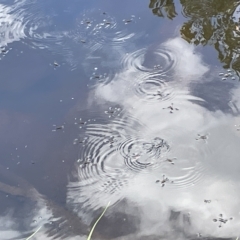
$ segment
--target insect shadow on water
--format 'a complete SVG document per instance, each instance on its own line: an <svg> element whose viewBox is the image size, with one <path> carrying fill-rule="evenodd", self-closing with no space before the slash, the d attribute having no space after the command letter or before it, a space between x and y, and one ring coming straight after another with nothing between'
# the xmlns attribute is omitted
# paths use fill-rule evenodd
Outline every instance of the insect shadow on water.
<svg viewBox="0 0 240 240"><path fill-rule="evenodd" d="M159 181L162 185L163 188L165 185L165 183L169 182L173 183L173 181L170 181L169 178L168 178L164 175L163 174L163 179L161 180L156 180L156 183L159 183Z"/></svg>
<svg viewBox="0 0 240 240"><path fill-rule="evenodd" d="M89 79L92 80L96 80L100 82L105 80L107 78L107 74L106 73L100 74L96 72L96 69L92 74Z"/></svg>
<svg viewBox="0 0 240 240"><path fill-rule="evenodd" d="M108 137L104 140L104 143L109 143L109 147L112 148L114 143L118 141L117 138L116 140L114 136L110 136Z"/></svg>
<svg viewBox="0 0 240 240"><path fill-rule="evenodd" d="M176 108L175 107L174 109L173 104L172 102L171 105L165 108L162 109L170 109L170 113L174 113L172 112L176 110L177 111L180 109Z"/></svg>
<svg viewBox="0 0 240 240"><path fill-rule="evenodd" d="M129 23L133 22L135 16L133 15L132 14L132 18L128 19L123 19L123 21L125 24L129 24Z"/></svg>
<svg viewBox="0 0 240 240"><path fill-rule="evenodd" d="M109 107L108 110L105 111L105 114L107 114L109 118L117 116L119 116L121 109L120 107Z"/></svg>
<svg viewBox="0 0 240 240"><path fill-rule="evenodd" d="M98 165L97 164L93 162L93 161L90 156L89 156L85 158L83 162L82 160L82 165L81 163L80 168L84 168L89 165L94 166ZM81 159L80 159L76 162L81 162Z"/></svg>
<svg viewBox="0 0 240 240"><path fill-rule="evenodd" d="M76 145L78 143L83 145L81 146L85 146L85 145L87 142L88 138L86 137L82 138L84 139L77 139L79 138L74 139L73 144Z"/></svg>
<svg viewBox="0 0 240 240"><path fill-rule="evenodd" d="M164 161L166 161L173 165L175 164L174 161L174 160L178 159L175 157L171 159L169 158L168 158Z"/></svg>
<svg viewBox="0 0 240 240"><path fill-rule="evenodd" d="M81 128L88 123L86 122L88 121L83 121L81 117L79 120L79 121L74 123L75 125L79 125L79 128Z"/></svg>
<svg viewBox="0 0 240 240"><path fill-rule="evenodd" d="M152 95L155 97L160 97L158 98L162 99L170 95L170 93L165 94L160 91L162 90L156 90L158 91L154 94ZM179 110L177 108L175 110ZM173 108L171 109L174 110Z"/></svg>
<svg viewBox="0 0 240 240"><path fill-rule="evenodd" d="M206 142L209 136L209 134L205 134L201 135L202 134L197 134L198 137L194 139L199 140L204 140Z"/></svg>
<svg viewBox="0 0 240 240"><path fill-rule="evenodd" d="M54 132L60 130L64 130L64 125L58 125L60 126L54 125L52 126L56 128L52 130Z"/></svg>
<svg viewBox="0 0 240 240"><path fill-rule="evenodd" d="M170 147L167 142L164 139L157 137L150 143L145 143L144 142L143 147L146 151L146 153L154 153L154 154L156 157L160 157L162 150L164 147L168 150Z"/></svg>
<svg viewBox="0 0 240 240"><path fill-rule="evenodd" d="M219 222L219 227L222 227L222 224L225 224L229 221L227 220L232 220L233 218L232 217L228 219L227 218L223 218L223 214L219 214L219 218L216 218L212 220L215 222Z"/></svg>

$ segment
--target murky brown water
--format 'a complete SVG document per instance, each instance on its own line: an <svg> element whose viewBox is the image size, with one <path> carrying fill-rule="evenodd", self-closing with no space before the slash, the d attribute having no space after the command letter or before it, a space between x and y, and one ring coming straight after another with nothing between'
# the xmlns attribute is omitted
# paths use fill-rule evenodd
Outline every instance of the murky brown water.
<svg viewBox="0 0 240 240"><path fill-rule="evenodd" d="M9 1L1 0L0 5L0 68L1 72L0 91L0 239L26 239L37 230L32 239L86 239L92 227L105 207L111 203L94 231L92 239L140 240L171 239L237 239L240 234L240 204L239 200L240 180L239 170L240 122L239 111L240 101L239 74L240 2L231 0L193 1L184 0L118 1L107 0L93 1L70 1L66 2L33 0Z"/></svg>

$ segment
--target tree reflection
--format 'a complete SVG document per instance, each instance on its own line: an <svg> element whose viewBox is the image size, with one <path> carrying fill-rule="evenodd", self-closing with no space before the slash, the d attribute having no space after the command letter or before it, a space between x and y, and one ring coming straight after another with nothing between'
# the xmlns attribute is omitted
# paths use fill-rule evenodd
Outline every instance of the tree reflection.
<svg viewBox="0 0 240 240"><path fill-rule="evenodd" d="M238 76L240 75L240 23L239 19L240 15L240 5L239 1L231 0L225 1L227 0L180 0L182 7L182 14L189 20L182 25L180 32L182 37L188 42L197 45L201 44L204 45L213 45L218 52L219 60L224 64L223 68L231 68L235 70ZM169 14L171 8L173 8L175 13L174 3L173 1L155 0L151 0L149 7L153 9L153 13L159 16L163 16L162 9L166 11L167 15L171 20L175 15ZM170 3L171 7L166 8Z"/></svg>
<svg viewBox="0 0 240 240"><path fill-rule="evenodd" d="M154 15L156 15L160 17L164 17L166 15L169 19L173 19L177 14L175 10L175 6L173 0L150 0L149 8L151 8Z"/></svg>

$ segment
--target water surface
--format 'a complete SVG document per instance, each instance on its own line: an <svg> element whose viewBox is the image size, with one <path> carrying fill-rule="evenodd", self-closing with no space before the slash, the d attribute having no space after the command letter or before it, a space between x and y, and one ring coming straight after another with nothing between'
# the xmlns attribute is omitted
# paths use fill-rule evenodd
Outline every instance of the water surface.
<svg viewBox="0 0 240 240"><path fill-rule="evenodd" d="M238 147L240 143L239 89L239 39L240 33L239 18L240 6L238 1L229 0L195 1L184 0L118 1L103 0L97 1L40 1L36 0L7 1L1 0L0 5L0 69L2 74L0 85L0 141L1 145L0 180L0 230L1 239L25 239L37 230L32 239L86 239L92 226L109 202L109 207L94 231L93 239L130 239L236 239L240 235L239 196L240 181L239 172L240 168Z"/></svg>

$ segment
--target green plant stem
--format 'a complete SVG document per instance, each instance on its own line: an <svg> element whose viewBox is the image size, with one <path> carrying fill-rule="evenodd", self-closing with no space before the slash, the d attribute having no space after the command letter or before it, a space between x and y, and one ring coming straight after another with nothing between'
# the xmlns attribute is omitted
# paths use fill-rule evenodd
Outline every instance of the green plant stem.
<svg viewBox="0 0 240 240"><path fill-rule="evenodd" d="M43 226L40 226L33 234L29 236L26 240L28 240L34 236L41 228Z"/></svg>
<svg viewBox="0 0 240 240"><path fill-rule="evenodd" d="M95 228L97 224L103 216L105 213L110 204L110 202L109 202L104 210L98 219L97 219L92 228L87 239L87 240L91 240L91 237Z"/></svg>

